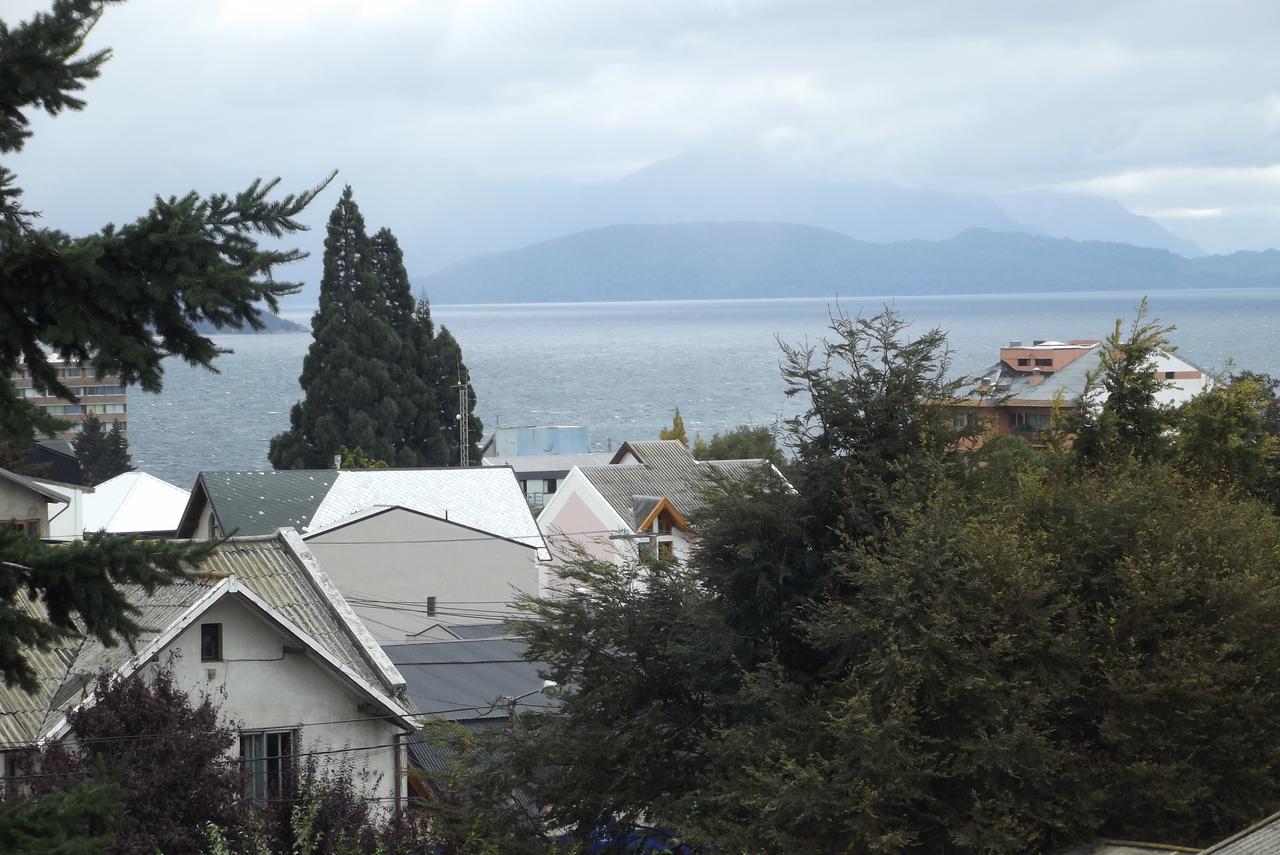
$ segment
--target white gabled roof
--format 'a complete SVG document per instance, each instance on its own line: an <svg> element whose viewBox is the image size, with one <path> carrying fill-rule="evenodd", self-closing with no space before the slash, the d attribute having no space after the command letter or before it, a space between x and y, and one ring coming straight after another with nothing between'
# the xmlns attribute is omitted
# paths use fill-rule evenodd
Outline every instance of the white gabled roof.
<svg viewBox="0 0 1280 855"><path fill-rule="evenodd" d="M344 470L337 472L335 481L304 528L304 534L315 532L374 508L384 509L388 506L399 506L517 541L545 550L546 544L511 469L503 467L475 467L460 469Z"/></svg>
<svg viewBox="0 0 1280 855"><path fill-rule="evenodd" d="M111 533L160 532L176 530L189 497L188 491L146 473L131 471L114 477L98 485L84 497L84 530L90 532L102 530Z"/></svg>

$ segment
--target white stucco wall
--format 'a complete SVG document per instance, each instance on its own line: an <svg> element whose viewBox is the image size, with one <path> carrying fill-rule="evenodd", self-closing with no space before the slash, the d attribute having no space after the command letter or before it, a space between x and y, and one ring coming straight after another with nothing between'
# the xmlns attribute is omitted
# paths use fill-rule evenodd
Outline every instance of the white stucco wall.
<svg viewBox="0 0 1280 855"><path fill-rule="evenodd" d="M41 521L40 535L45 536L48 531L48 498L6 479L0 479L0 521L37 519Z"/></svg>
<svg viewBox="0 0 1280 855"><path fill-rule="evenodd" d="M537 549L401 508L394 508L345 525L307 536L304 540L322 569L348 600L362 598L416 605L350 605L378 641L401 641L436 623L494 623L513 613L508 605L518 592L539 594L539 568ZM427 616L425 602L434 595L439 610L436 616Z"/></svg>
<svg viewBox="0 0 1280 855"><path fill-rule="evenodd" d="M297 730L294 753L391 745L402 731L392 723L372 716L385 714L359 709L365 698L326 665L307 653L284 651L285 645L298 645L242 601L228 596L212 607L159 654L157 662L168 662L170 653L180 654L173 664L176 682L196 698L208 694L220 708L224 720L242 721L241 730ZM386 747L318 756L323 765L350 760L367 794L385 800L396 795L396 754L400 749ZM202 663L200 656L201 623L222 623L223 661ZM238 739L229 754L239 757ZM402 754L399 769L405 769ZM393 801L379 801L389 807Z"/></svg>

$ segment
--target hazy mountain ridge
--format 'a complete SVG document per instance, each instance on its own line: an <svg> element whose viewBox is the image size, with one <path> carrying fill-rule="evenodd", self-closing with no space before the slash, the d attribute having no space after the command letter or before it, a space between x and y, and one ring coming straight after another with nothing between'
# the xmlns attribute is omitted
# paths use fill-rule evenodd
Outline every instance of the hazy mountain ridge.
<svg viewBox="0 0 1280 855"><path fill-rule="evenodd" d="M719 153L673 157L609 182L589 183L562 181L492 181L461 175L437 183L415 200L414 225L398 229L416 269L428 273L482 253L505 251L583 231L612 225L723 222L791 223L829 229L863 241L944 240L970 228L1025 232L1053 237L1115 241L1171 250L1186 255L1202 255L1197 245L1175 235L1150 218L1136 215L1109 199L1043 190L991 195L906 186L885 181L844 181L803 177L762 159Z"/></svg>
<svg viewBox="0 0 1280 855"><path fill-rule="evenodd" d="M436 303L529 302L756 298L846 295L853 296L967 293L1020 293L1046 291L1160 290L1195 288L1280 286L1280 252L1241 252L1226 256L1186 258L1169 251L1101 241L1082 241L973 228L946 240L916 240L880 243L857 240L833 230L788 223L739 222L604 226L515 250L482 255L413 281Z"/></svg>

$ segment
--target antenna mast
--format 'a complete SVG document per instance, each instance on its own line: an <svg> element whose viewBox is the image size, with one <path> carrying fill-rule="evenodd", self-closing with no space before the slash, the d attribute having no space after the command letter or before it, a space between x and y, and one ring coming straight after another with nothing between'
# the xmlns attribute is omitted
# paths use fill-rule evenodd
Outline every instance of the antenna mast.
<svg viewBox="0 0 1280 855"><path fill-rule="evenodd" d="M458 422L459 452L460 457L459 462L460 468L467 468L469 464L470 432L469 421L469 412L470 406L468 385L463 378L459 369L458 396L458 411L457 418Z"/></svg>

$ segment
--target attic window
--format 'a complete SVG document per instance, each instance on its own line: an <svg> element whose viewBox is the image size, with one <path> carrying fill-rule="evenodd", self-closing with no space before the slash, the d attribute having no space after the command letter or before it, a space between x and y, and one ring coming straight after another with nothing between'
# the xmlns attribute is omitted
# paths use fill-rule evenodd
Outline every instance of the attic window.
<svg viewBox="0 0 1280 855"><path fill-rule="evenodd" d="M1176 371L1165 371L1165 380L1172 380L1176 379Z"/></svg>
<svg viewBox="0 0 1280 855"><path fill-rule="evenodd" d="M201 662L207 662L222 661L222 623L202 623L200 627L201 631Z"/></svg>
<svg viewBox="0 0 1280 855"><path fill-rule="evenodd" d="M1041 367L1053 367L1053 358L1035 358L1035 365Z"/></svg>
<svg viewBox="0 0 1280 855"><path fill-rule="evenodd" d="M1020 367L1026 367L1030 366L1030 358L1017 358L1017 365Z"/></svg>

